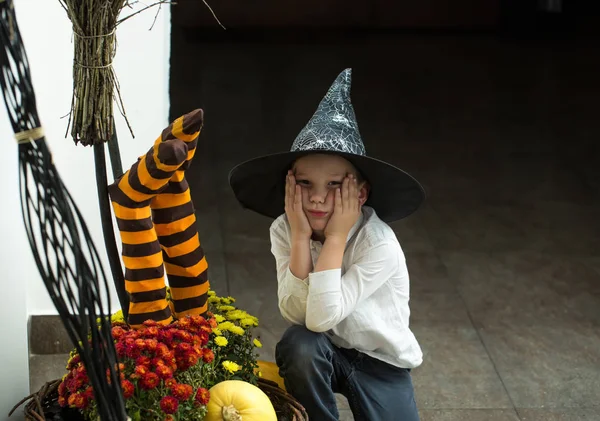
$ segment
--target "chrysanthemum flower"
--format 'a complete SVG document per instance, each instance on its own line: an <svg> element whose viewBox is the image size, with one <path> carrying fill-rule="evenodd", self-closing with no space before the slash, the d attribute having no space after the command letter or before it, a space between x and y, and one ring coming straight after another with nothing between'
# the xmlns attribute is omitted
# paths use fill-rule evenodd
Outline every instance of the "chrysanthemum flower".
<svg viewBox="0 0 600 421"><path fill-rule="evenodd" d="M241 368L237 363L227 360L222 363L223 368L224 368L232 374L240 370Z"/></svg>
<svg viewBox="0 0 600 421"><path fill-rule="evenodd" d="M141 379L140 384L142 388L147 390L151 390L157 387L160 383L160 379L157 374L152 372L147 372Z"/></svg>
<svg viewBox="0 0 600 421"><path fill-rule="evenodd" d="M135 385L134 387L133 383L128 380L124 380L121 382L121 386L123 391L123 395L125 399L129 399L130 398L134 395L135 389Z"/></svg>
<svg viewBox="0 0 600 421"><path fill-rule="evenodd" d="M206 389L201 387L202 388L198 388L198 389L195 396L195 404L198 405L207 405L210 399L210 394L209 390Z"/></svg>
<svg viewBox="0 0 600 421"><path fill-rule="evenodd" d="M258 348L261 348L262 347L262 343L256 338L253 340L253 344Z"/></svg>
<svg viewBox="0 0 600 421"><path fill-rule="evenodd" d="M161 399L160 404L160 409L167 414L173 414L178 411L177 410L179 405L179 402L175 397L171 396L166 396Z"/></svg>
<svg viewBox="0 0 600 421"><path fill-rule="evenodd" d="M219 347L223 347L227 345L228 344L228 340L224 337L223 336L219 336L214 339L215 344L219 346Z"/></svg>
<svg viewBox="0 0 600 421"><path fill-rule="evenodd" d="M174 385L171 389L171 391L172 395L180 401L187 400L192 395L193 391L193 389L191 385L185 384L180 384L182 383Z"/></svg>

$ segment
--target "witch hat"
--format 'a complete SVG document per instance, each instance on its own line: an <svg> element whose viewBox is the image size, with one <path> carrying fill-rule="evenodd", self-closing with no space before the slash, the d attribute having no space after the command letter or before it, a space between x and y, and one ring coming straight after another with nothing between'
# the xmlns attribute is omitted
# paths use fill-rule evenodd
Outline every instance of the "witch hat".
<svg viewBox="0 0 600 421"><path fill-rule="evenodd" d="M400 169L383 161L367 156L359 130L350 96L352 69L345 69L334 81L312 117L294 140L290 151L261 156L242 163L233 168L229 175L229 182L234 194L243 207L274 219L284 213L285 183L285 176L295 161L302 156L315 153L330 153L339 155L351 162L370 185L369 197L365 205L374 208L380 218L387 223L401 219L413 213L423 201L425 196L423 188L412 176Z"/></svg>

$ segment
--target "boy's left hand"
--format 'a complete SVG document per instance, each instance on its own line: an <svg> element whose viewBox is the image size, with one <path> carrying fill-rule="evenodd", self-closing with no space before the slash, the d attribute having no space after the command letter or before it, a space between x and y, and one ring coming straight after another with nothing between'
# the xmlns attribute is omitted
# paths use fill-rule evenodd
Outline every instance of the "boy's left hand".
<svg viewBox="0 0 600 421"><path fill-rule="evenodd" d="M344 180L341 188L336 189L334 200L334 210L332 216L328 222L324 232L326 239L337 238L345 243L349 232L359 218L361 211L361 205L358 196L359 194L358 183L355 176L350 174Z"/></svg>

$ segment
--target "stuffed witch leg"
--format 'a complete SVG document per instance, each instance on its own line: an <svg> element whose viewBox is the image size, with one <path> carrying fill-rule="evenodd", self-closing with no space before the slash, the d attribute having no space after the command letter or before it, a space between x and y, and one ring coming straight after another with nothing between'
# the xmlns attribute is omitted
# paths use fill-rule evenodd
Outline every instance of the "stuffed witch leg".
<svg viewBox="0 0 600 421"><path fill-rule="evenodd" d="M72 342L81 358L92 386L101 421L122 421L127 419L120 383L109 315L110 299L104 304L100 296L108 296L108 285L97 251L81 214L58 174L47 146L37 111L27 57L17 24L12 0L0 1L0 39L3 47L0 51L0 65L2 69L0 81L7 110L19 147L19 179L22 213L29 242L42 279ZM45 412L40 406L51 405L49 402L29 401L26 410L29 419L40 419L35 413Z"/></svg>

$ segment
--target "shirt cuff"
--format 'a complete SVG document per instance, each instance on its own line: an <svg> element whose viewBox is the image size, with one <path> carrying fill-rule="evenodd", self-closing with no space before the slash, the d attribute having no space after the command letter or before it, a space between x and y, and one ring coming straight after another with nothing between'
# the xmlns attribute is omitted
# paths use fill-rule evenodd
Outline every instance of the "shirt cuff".
<svg viewBox="0 0 600 421"><path fill-rule="evenodd" d="M309 276L309 286L311 294L320 294L332 292L337 292L341 291L341 269L334 269L310 273Z"/></svg>
<svg viewBox="0 0 600 421"><path fill-rule="evenodd" d="M293 274L289 268L288 267L286 276L289 281L290 281L291 287L294 291L300 291L304 293L305 296L308 292L309 282L309 278L301 279L297 277Z"/></svg>

